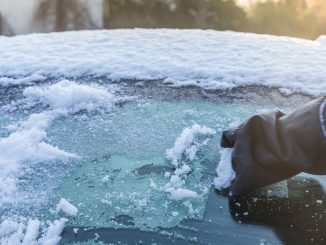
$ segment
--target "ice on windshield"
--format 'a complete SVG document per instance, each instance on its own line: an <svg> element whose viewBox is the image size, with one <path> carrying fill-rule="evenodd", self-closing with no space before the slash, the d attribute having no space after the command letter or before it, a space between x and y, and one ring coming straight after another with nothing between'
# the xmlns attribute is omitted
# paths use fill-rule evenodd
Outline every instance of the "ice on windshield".
<svg viewBox="0 0 326 245"><path fill-rule="evenodd" d="M12 106L5 106L1 109L6 116L1 122L2 137L1 142L3 170L1 174L2 199L1 206L2 226L6 226L6 222L14 222L13 229L4 234L5 239L12 237L19 238L19 229L26 229L32 225L41 227L44 231L37 235L44 238L52 225L43 222L50 219L60 227L66 224L73 227L125 227L152 230L177 226L185 219L202 219L206 203L215 175L214 171L219 158L219 138L222 131L264 107L248 105L239 106L235 103L215 102L207 100L178 100L170 101L147 98L126 100L113 94L109 87L100 87L96 85L84 85L71 81L63 81L58 83L24 88L21 97ZM62 96L62 101L53 100L57 96Z"/></svg>
<svg viewBox="0 0 326 245"><path fill-rule="evenodd" d="M54 244L59 243L63 227L70 227L76 233L90 228L125 228L159 232L169 236L168 229L181 226L187 220L202 220L206 207L212 188L227 187L234 176L229 159L232 150L220 152L219 141L222 131L238 124L253 114L280 107L298 104L325 93L325 84L321 83L325 64L325 47L323 41L309 41L300 39L228 32L185 30L114 30L108 31L54 33L0 38L0 58L2 62L0 69L0 169L0 242L34 242Z"/></svg>

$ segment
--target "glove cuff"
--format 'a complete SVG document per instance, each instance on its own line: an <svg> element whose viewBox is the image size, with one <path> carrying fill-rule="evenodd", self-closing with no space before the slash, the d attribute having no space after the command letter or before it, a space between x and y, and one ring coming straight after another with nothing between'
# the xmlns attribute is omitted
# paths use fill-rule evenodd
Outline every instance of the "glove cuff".
<svg viewBox="0 0 326 245"><path fill-rule="evenodd" d="M325 98L322 103L321 103L319 112L320 118L320 122L322 130L325 140L326 140L326 98Z"/></svg>

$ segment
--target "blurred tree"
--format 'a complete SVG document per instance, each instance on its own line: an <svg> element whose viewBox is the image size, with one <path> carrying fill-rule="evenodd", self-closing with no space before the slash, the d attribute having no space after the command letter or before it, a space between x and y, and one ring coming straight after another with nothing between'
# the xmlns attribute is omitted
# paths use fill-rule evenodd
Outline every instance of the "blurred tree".
<svg viewBox="0 0 326 245"><path fill-rule="evenodd" d="M271 0L267 0L263 2L258 2L252 5L249 17L250 21L250 31L258 33L265 33L277 35L296 36L296 37L315 38L318 34L318 29L316 16L315 16L313 11L309 8L308 8L306 0L283 0L277 1Z"/></svg>
<svg viewBox="0 0 326 245"><path fill-rule="evenodd" d="M318 34L326 34L326 1L324 0L309 0L308 5L309 3L309 7L315 12L317 18L318 28Z"/></svg>
<svg viewBox="0 0 326 245"><path fill-rule="evenodd" d="M207 29L208 28L222 30L247 30L247 17L245 11L234 3L236 2L232 0L200 0L202 1L194 0L180 0L179 3L179 9L183 8L188 11L193 18L195 23L192 27L197 28Z"/></svg>
<svg viewBox="0 0 326 245"><path fill-rule="evenodd" d="M224 30L226 29L235 30L247 29L247 19L245 11L240 7L236 5L234 0L104 0L103 10L104 16L104 23L107 28L138 27L153 27L157 28L162 27L171 28L200 28L205 29L210 28Z"/></svg>
<svg viewBox="0 0 326 245"><path fill-rule="evenodd" d="M35 15L35 27L36 31L60 31L71 30L90 29L94 29L97 27L95 23L93 23L89 10L88 11L87 6L80 1L76 0L41 0Z"/></svg>
<svg viewBox="0 0 326 245"><path fill-rule="evenodd" d="M14 33L11 28L8 24L6 20L0 12L0 35L5 35L10 36L14 35Z"/></svg>
<svg viewBox="0 0 326 245"><path fill-rule="evenodd" d="M169 16L171 13L168 2L164 1L154 0L104 0L103 4L104 26L107 28L117 28L138 27L151 28L158 27L162 27L168 22Z"/></svg>
<svg viewBox="0 0 326 245"><path fill-rule="evenodd" d="M274 0L252 1L250 6L245 9L236 4L237 0L39 0L31 31L43 32L102 28L102 19L105 28L131 28L135 27L150 28L193 28L227 30L244 31L301 37L313 39L320 35L326 33L326 0ZM4 19L0 17L0 32L9 35L14 34ZM95 6L100 6L96 10Z"/></svg>

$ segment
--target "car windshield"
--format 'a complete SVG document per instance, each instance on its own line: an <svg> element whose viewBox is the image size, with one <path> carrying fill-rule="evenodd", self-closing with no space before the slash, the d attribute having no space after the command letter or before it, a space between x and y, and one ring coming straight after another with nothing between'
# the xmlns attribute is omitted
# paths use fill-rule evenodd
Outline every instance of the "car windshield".
<svg viewBox="0 0 326 245"><path fill-rule="evenodd" d="M215 178L219 175L230 185L233 172L232 167L217 174L221 155L220 139L223 131L237 126L253 115L279 110L286 113L326 93L326 84L322 82L326 63L324 38L314 41L292 38L240 33L198 30L135 29L69 32L7 37L0 38L0 243L5 244L182 244L279 244L291 242L298 244L324 240L326 226L324 216L326 178L301 175L259 190L241 199L234 200L228 196L228 190L216 190Z"/></svg>
<svg viewBox="0 0 326 245"><path fill-rule="evenodd" d="M244 88L227 94L205 91L194 87L178 88L162 87L161 83L131 82L117 89L114 85L105 86L94 81L80 81L79 83L67 81L57 83L45 82L41 85L31 88L15 88L9 95L6 89L1 90L3 101L7 106L2 106L1 134L4 140L16 141L15 137L24 142L23 149L17 149L24 152L29 145L38 144L34 157L40 159L30 159L28 165L21 169L15 191L10 200L1 206L1 216L37 217L43 220L55 220L63 214L55 211L58 202L62 197L78 209L78 214L67 221L62 238L62 244L90 244L97 241L120 243L124 244L134 242L148 244L187 244L191 242L207 244L216 241L229 242L242 240L241 244L251 244L256 242L277 243L282 239L268 227L249 224L238 226L242 222L231 215L227 197L217 194L212 185L219 156L219 141L222 131L242 121L253 114L273 110L287 111L297 104L306 102L310 97L299 95L293 96L284 103L284 97L276 90L270 93L270 97L260 96L268 89L259 87ZM180 164L190 167L182 178L182 187L191 193L174 193L167 190L167 186L171 183L176 167L168 153L170 149L174 149L173 154L178 157L178 150L185 151L197 148L188 159L185 155L179 155ZM62 88L75 94L71 97L79 103L64 97L60 103L51 102L51 95L62 92ZM271 194L285 202L290 200L287 183ZM83 90L84 86L90 86L89 103L83 106L78 100ZM12 128L13 132L8 134L8 125L15 125L20 129ZM41 138L40 133L46 133L46 139ZM38 120L43 120L43 124L37 125ZM244 94L244 89L252 91ZM102 96L106 103L102 105Z"/></svg>

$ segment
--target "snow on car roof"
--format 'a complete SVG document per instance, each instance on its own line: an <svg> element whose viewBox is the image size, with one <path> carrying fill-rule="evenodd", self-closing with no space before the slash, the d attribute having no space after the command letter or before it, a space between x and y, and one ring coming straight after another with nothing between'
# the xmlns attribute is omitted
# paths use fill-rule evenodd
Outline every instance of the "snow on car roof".
<svg viewBox="0 0 326 245"><path fill-rule="evenodd" d="M235 87L255 84L280 88L282 93L303 93L318 96L326 92L325 74L326 58L326 47L322 37L316 41L312 41L295 38L232 32L228 31L198 30L135 29L131 30L116 30L86 31L30 35L11 37L0 37L0 84L7 86L11 84L30 83L34 81L41 81L47 78L92 76L99 77L105 77L115 81L123 79L140 80L150 80L159 79L176 86L194 85L210 89L227 89Z"/></svg>

